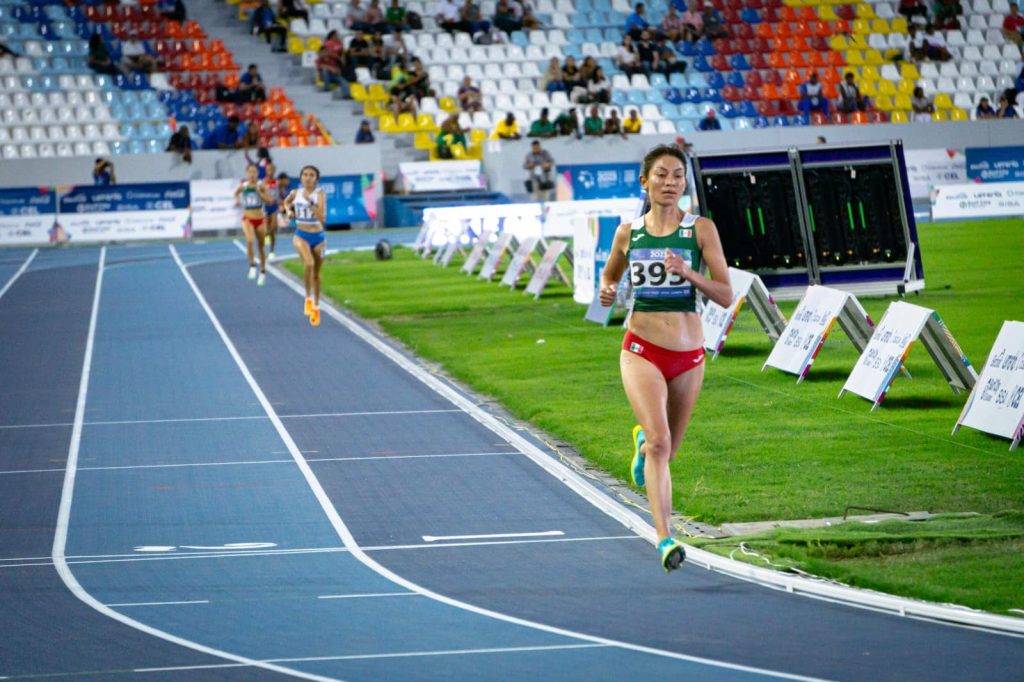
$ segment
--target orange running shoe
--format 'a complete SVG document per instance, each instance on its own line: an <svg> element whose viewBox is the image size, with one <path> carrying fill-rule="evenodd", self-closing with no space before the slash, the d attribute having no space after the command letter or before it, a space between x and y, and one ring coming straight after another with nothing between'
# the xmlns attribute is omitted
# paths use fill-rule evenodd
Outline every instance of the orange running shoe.
<svg viewBox="0 0 1024 682"><path fill-rule="evenodd" d="M313 300L310 298L306 298L304 306L304 315L308 317L312 314L313 308Z"/></svg>
<svg viewBox="0 0 1024 682"><path fill-rule="evenodd" d="M318 327L320 323L320 308L313 308L310 317L310 324L314 327Z"/></svg>

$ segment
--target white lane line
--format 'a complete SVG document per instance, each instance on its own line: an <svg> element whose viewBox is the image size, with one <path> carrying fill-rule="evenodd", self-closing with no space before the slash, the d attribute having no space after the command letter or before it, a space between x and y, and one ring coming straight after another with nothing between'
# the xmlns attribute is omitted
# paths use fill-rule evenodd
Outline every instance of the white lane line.
<svg viewBox="0 0 1024 682"><path fill-rule="evenodd" d="M20 267L8 280L2 288L0 288L0 299L12 287L15 282L26 270L38 253L38 249L34 249Z"/></svg>
<svg viewBox="0 0 1024 682"><path fill-rule="evenodd" d="M100 254L78 396L68 455L67 468L63 485L52 552L52 561L61 579L74 596L101 614L147 634L217 657L307 679L320 680L328 679L278 665L266 663L190 641L143 623L118 612L100 602L84 589L71 570L65 555L83 426L101 296L106 250L103 246ZM174 247L169 246L179 264Z"/></svg>
<svg viewBox="0 0 1024 682"><path fill-rule="evenodd" d="M99 471L198 467L277 464L294 464L294 459L281 459L279 460L258 460L159 464L106 466L94 467L78 467L78 471ZM502 452L449 453L412 455L393 455L317 458L307 458L312 462L372 461L399 459L433 459L504 456L521 454L517 451L511 450ZM36 469L0 471L0 475L30 474L64 472L64 468L50 468L48 469Z"/></svg>
<svg viewBox="0 0 1024 682"><path fill-rule="evenodd" d="M48 423L26 424L6 424L0 425L0 430L24 429L39 428L66 427L74 426L73 422L62 422L60 423Z"/></svg>
<svg viewBox="0 0 1024 682"><path fill-rule="evenodd" d="M322 595L317 597L317 599L325 600L340 599L374 598L389 597L397 597L422 596L414 592L390 592L386 593L375 593L353 594L329 595Z"/></svg>
<svg viewBox="0 0 1024 682"><path fill-rule="evenodd" d="M312 418L335 417L368 416L407 415L422 414L432 414L461 413L463 410L455 409L423 409L419 410L374 411L354 412L321 413L309 414L293 414L277 415L281 419L291 419Z"/></svg>
<svg viewBox="0 0 1024 682"><path fill-rule="evenodd" d="M121 603L117 603L107 604L108 607L125 607L148 606L184 605L201 604L210 604L209 600L192 600L190 601L178 601L156 602Z"/></svg>
<svg viewBox="0 0 1024 682"><path fill-rule="evenodd" d="M463 535L443 536L433 536L425 535L421 538L426 542L430 543L438 541L479 540L510 538L557 536L563 536L565 532L558 530L550 531L513 533L491 534Z"/></svg>
<svg viewBox="0 0 1024 682"><path fill-rule="evenodd" d="M182 266L182 272L253 392L270 419L342 542L353 556L373 571L398 585L444 604L476 614L563 637L706 665L711 667L757 673L786 679L807 680L811 678L618 641L553 626L479 607L430 590L395 573L370 557L358 543L334 506L302 453L274 409L188 271ZM342 315L328 303L320 308L389 357L393 357L400 366L414 368L409 372L416 376L427 373L396 351L383 345L380 341ZM294 291L304 296L304 289L273 266L269 272ZM463 410L489 426L489 422L479 417L485 413L466 399L459 396L462 402L470 406ZM599 495L576 474L563 467L559 472L562 481L574 476L593 495ZM512 437L504 437L505 442L529 444L509 427L503 430ZM550 467L553 461L538 450L539 458L547 460ZM491 425L491 430L502 436L502 432ZM458 406L462 406L458 400L448 398Z"/></svg>
<svg viewBox="0 0 1024 682"><path fill-rule="evenodd" d="M499 647L468 649L398 652L371 654L363 654L281 659L269 659L279 662L307 662L382 659L416 657L473 655L484 654L534 652L602 648L607 648L609 644L590 643L584 644L546 645L513 647Z"/></svg>

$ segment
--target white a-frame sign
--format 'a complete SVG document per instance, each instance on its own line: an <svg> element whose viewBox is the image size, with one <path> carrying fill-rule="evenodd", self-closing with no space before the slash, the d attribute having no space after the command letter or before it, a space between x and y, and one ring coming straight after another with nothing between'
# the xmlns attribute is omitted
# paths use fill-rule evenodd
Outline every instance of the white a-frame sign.
<svg viewBox="0 0 1024 682"><path fill-rule="evenodd" d="M977 381L977 374L936 312L930 309L898 301L892 303L879 323L839 395L849 391L873 402L872 411L880 405L896 375L900 371L913 343L919 338L955 392L972 388Z"/></svg>
<svg viewBox="0 0 1024 682"><path fill-rule="evenodd" d="M813 285L808 288L762 368L773 367L798 376L797 384L805 378L833 327L837 321L857 350L862 353L873 332L873 323L855 296L851 293L819 285Z"/></svg>
<svg viewBox="0 0 1024 682"><path fill-rule="evenodd" d="M767 288L758 276L739 269L729 268L729 274L733 295L732 302L728 308L724 308L709 300L705 301L701 316L705 340L704 349L712 353L712 360L716 358L724 345L731 327L745 302L749 302L751 308L767 335L774 341L778 340L786 324L785 319Z"/></svg>
<svg viewBox="0 0 1024 682"><path fill-rule="evenodd" d="M461 267L460 271L467 274L472 275L480 261L483 259L485 251L493 234L493 231L485 230L477 239L469 255Z"/></svg>
<svg viewBox="0 0 1024 682"><path fill-rule="evenodd" d="M953 430L954 435L963 425L1012 440L1010 450L1014 450L1024 436L1024 322L1005 321L993 345L981 374Z"/></svg>

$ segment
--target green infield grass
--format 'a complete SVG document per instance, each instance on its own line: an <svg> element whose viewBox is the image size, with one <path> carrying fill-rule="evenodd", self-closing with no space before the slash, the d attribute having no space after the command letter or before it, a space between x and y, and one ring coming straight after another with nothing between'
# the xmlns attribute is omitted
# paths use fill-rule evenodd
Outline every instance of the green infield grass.
<svg viewBox="0 0 1024 682"><path fill-rule="evenodd" d="M1024 449L1009 453L1008 441L967 428L950 435L967 395L953 393L923 346L914 346L906 362L913 379L898 376L879 410L855 395L837 396L858 355L839 327L834 329L805 381L775 370L760 371L772 345L749 310L743 310L718 360L708 363L703 391L683 447L672 466L675 509L688 517L712 524L842 516L847 507L960 515L929 522L870 526L876 532L896 535L890 542L851 533L856 541L836 540L834 552L824 537L836 531L775 531L759 542L744 537L745 545L771 561L851 583L902 594L1005 612L1024 607L1024 516L1011 510L1024 510ZM539 301L496 284L459 273L459 257L446 270L399 248L391 261L375 261L371 253L340 253L324 265L324 291L334 302L375 323L418 355L442 365L452 376L501 403L514 415L567 442L592 463L626 482L628 478L633 419L619 381L618 358L622 327L602 328L587 322L567 287L553 280ZM1024 220L993 220L964 223L922 224L919 229L927 289L905 300L937 310L973 365L980 367L1004 320L1024 320ZM872 319L879 320L893 297L860 299ZM934 524L957 526L947 538L935 539ZM792 301L779 303L787 319L797 304ZM301 276L301 265L293 262L286 267Z"/></svg>

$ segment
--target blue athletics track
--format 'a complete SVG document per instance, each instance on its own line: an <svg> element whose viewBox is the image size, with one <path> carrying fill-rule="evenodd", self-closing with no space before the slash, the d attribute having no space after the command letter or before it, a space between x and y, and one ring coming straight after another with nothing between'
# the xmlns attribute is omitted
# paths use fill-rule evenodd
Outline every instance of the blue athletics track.
<svg viewBox="0 0 1024 682"><path fill-rule="evenodd" d="M331 309L318 329L307 325L293 280L277 271L262 289L245 279L246 263L234 242L0 251L0 679L241 680L283 678L366 680L1022 680L1024 640L1017 636L895 615L771 589L689 563L669 576L660 569L653 547L593 500L606 494L576 476L534 442L475 406L475 402L361 324Z"/></svg>

